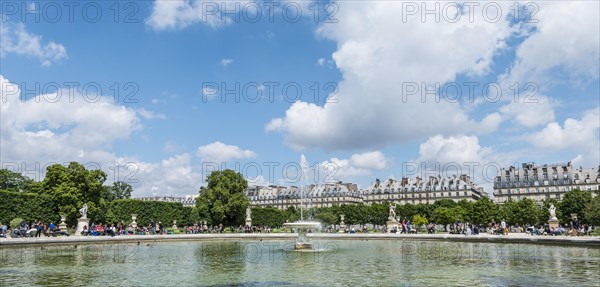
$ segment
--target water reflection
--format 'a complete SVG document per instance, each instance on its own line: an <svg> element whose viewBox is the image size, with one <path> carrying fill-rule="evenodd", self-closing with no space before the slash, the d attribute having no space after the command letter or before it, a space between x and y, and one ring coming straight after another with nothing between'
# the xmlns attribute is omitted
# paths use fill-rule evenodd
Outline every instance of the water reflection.
<svg viewBox="0 0 600 287"><path fill-rule="evenodd" d="M554 286L559 285L592 286L600 280L600 249L594 248L514 244L472 243L403 240L358 241L314 241L315 248L332 250L328 252L290 252L294 242L283 241L203 242L176 242L129 244L110 244L24 248L0 248L0 283L9 286L112 286L116 285L155 286L335 286L369 285L374 286L417 286L430 285L457 286Z"/></svg>

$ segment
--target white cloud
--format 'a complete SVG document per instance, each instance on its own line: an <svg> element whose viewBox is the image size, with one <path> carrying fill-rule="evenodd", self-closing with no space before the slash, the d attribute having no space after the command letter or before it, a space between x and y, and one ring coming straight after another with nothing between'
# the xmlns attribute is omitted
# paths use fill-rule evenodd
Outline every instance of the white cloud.
<svg viewBox="0 0 600 287"><path fill-rule="evenodd" d="M197 155L205 162L211 162L222 163L227 162L232 159L239 159L252 158L256 157L256 152L249 150L243 150L237 146L231 145L227 145L221 142L217 141L198 148Z"/></svg>
<svg viewBox="0 0 600 287"><path fill-rule="evenodd" d="M599 164L600 158L600 137L599 133L600 127L600 107L592 110L585 112L581 119L577 119L569 118L565 120L562 126L555 122L550 123L540 131L524 137L537 147L549 151L555 151L568 149L580 155L579 160L585 164L595 165Z"/></svg>
<svg viewBox="0 0 600 287"><path fill-rule="evenodd" d="M141 117L147 120L156 119L166 119L166 116L163 114L158 114L148 110L141 108L142 109L138 109L137 111Z"/></svg>
<svg viewBox="0 0 600 287"><path fill-rule="evenodd" d="M66 50L64 46L51 41L45 44L42 43L42 36L31 34L27 32L23 23L15 23L7 22L3 19L0 28L0 57L4 57L10 53L21 55L31 56L39 59L43 66L49 66L55 63L57 63L68 58Z"/></svg>
<svg viewBox="0 0 600 287"><path fill-rule="evenodd" d="M317 61L317 63L319 66L323 66L326 62L326 59L324 58L319 58Z"/></svg>
<svg viewBox="0 0 600 287"><path fill-rule="evenodd" d="M373 151L371 152L366 152L358 154L354 154L351 156L349 161L351 165L359 168L372 169L380 170L386 168L388 165L388 161L383 153L379 151Z"/></svg>
<svg viewBox="0 0 600 287"><path fill-rule="evenodd" d="M221 59L221 60L219 64L224 67L226 68L231 64L233 63L233 59L225 58Z"/></svg>
<svg viewBox="0 0 600 287"><path fill-rule="evenodd" d="M504 79L509 86L515 81L523 84L529 81L534 82L543 90L549 89L556 84L566 80L577 82L587 79L599 77L600 48L600 34L598 30L600 23L600 3L596 1L549 1L536 3L539 7L534 16L537 22L529 25L536 28L531 34L516 50L516 59L508 75L504 75ZM552 75L557 69L565 72L564 76L557 77Z"/></svg>
<svg viewBox="0 0 600 287"><path fill-rule="evenodd" d="M216 13L212 13L213 10L219 11L219 2L194 0L196 1L182 0L172 0L166 1L158 0L153 2L151 15L146 20L147 25L156 30L168 30L181 29L189 26L195 23L201 23L209 26L215 29L224 26L231 22L230 17L222 16L220 12Z"/></svg>
<svg viewBox="0 0 600 287"><path fill-rule="evenodd" d="M247 178L248 184L250 186L268 186L273 184L264 178L264 176L260 175L259 175L253 178Z"/></svg>
<svg viewBox="0 0 600 287"><path fill-rule="evenodd" d="M338 47L332 56L344 79L338 84L337 103L327 103L323 106L297 101L287 110L284 117L274 119L265 125L265 131L280 131L285 133L285 143L296 149L319 147L330 150L378 147L394 142L403 142L427 137L433 134L452 135L472 133L494 132L501 120L498 114L484 116L484 121L473 120L460 105L448 102L435 102L432 97L422 103L420 93L403 99L402 83L445 83L453 80L460 74L483 75L489 71L494 54L505 48L505 41L518 30L507 21L492 23L483 20L470 23L468 15L463 15L457 23L427 21L423 23L419 16L410 17L403 23L401 3L386 1L338 1L339 10L336 18L344 20L334 25L323 24L318 29L318 34L336 42ZM473 13L479 17L483 11L477 9ZM389 35L402 35L402 37L393 37Z"/></svg>
<svg viewBox="0 0 600 287"><path fill-rule="evenodd" d="M332 158L329 160L324 161L320 164L319 177L320 178L327 182L347 181L354 177L371 175L374 170L382 170L389 167L391 160L385 157L383 153L379 151L371 151L352 155L351 155L349 159Z"/></svg>
<svg viewBox="0 0 600 287"><path fill-rule="evenodd" d="M475 136L458 136L444 137L440 135L431 137L419 146L419 154L420 156L417 162L424 162L428 164L435 163L443 164L452 163L457 163L462 166L466 163L476 162L481 163L484 159L486 155L489 155L491 150L488 148L482 148L479 143L479 139Z"/></svg>
<svg viewBox="0 0 600 287"><path fill-rule="evenodd" d="M136 179L139 179L139 184L133 185L135 191L134 196L137 197L145 195L188 195L197 194L199 189L202 184L202 175L194 170L191 165L191 155L184 153L168 158L157 163L137 162L138 172L134 175Z"/></svg>
<svg viewBox="0 0 600 287"><path fill-rule="evenodd" d="M210 98L216 95L217 94L217 90L215 88L211 87L206 87L202 88L202 94L207 97Z"/></svg>
<svg viewBox="0 0 600 287"><path fill-rule="evenodd" d="M500 110L503 115L506 119L512 119L519 125L530 128L546 124L554 120L555 116L554 111L554 104L550 98L540 95L536 95L530 99L519 101L512 101L507 105L503 106Z"/></svg>
<svg viewBox="0 0 600 287"><path fill-rule="evenodd" d="M107 184L117 180L129 182L134 188L133 197L156 194L196 194L202 181L201 175L193 170L190 156L186 154L177 155L157 163L144 162L132 157L119 157L110 150L115 141L126 139L142 128L140 117L145 119L144 112L118 105L108 98L102 98L96 102L85 101L79 93L75 93L72 103L67 96L69 92L64 92L59 100L56 94L39 96L39 102L34 98L24 101L20 100L20 87L0 75L0 98L2 102L0 106L0 153L2 157L2 167L20 171L37 180L42 180L45 175L45 167L55 163L64 164L72 161L76 161L91 169L100 168L108 174Z"/></svg>

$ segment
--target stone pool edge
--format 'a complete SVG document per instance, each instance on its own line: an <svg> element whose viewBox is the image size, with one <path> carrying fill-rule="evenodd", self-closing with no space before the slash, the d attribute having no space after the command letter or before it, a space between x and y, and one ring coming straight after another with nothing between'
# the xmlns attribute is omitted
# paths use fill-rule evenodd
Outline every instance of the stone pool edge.
<svg viewBox="0 0 600 287"><path fill-rule="evenodd" d="M80 236L37 238L0 238L0 247L38 246L80 244L117 243L146 242L193 241L251 241L274 240L295 240L296 234L290 233L282 233L260 234L191 234L169 235L152 235L104 237L84 237ZM520 243L554 245L564 245L584 247L600 247L600 237L596 236L592 237L534 236L519 234L511 234L507 236L491 235L486 234L465 236L466 235L435 234L431 235L419 234L346 234L336 234L321 233L317 234L308 234L311 239L319 240L403 240L462 242L507 243Z"/></svg>

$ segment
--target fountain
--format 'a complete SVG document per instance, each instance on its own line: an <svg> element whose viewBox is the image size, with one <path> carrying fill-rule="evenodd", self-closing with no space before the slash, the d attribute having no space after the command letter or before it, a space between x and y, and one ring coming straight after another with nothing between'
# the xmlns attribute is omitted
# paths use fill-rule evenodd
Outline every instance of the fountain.
<svg viewBox="0 0 600 287"><path fill-rule="evenodd" d="M304 190L305 183L301 188L301 193L300 212L301 214L300 221L289 223L284 223L284 226L293 229L297 230L298 236L294 245L294 250L313 250L313 246L307 236L308 230L320 230L321 225L320 222L308 221L303 221ZM303 154L301 156L300 163L302 170L302 177L305 182L309 168L308 162Z"/></svg>

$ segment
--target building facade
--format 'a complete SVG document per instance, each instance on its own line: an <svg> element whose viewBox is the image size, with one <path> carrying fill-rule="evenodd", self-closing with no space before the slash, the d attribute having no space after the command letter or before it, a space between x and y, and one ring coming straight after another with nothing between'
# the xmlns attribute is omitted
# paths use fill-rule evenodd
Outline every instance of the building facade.
<svg viewBox="0 0 600 287"><path fill-rule="evenodd" d="M300 188L296 186L284 187L286 186L254 186L246 189L245 193L249 200L251 206L270 206L282 209L286 209L293 206L298 209L302 203L307 208L315 207L313 208L327 207L344 204L356 204L362 202L362 198L355 183L340 183L333 184L311 185L305 187L303 196Z"/></svg>
<svg viewBox="0 0 600 287"><path fill-rule="evenodd" d="M393 179L389 179L383 182L377 181L362 191L363 201L368 204L375 203L391 202L402 205L405 204L431 204L438 200L445 199L449 199L457 202L461 200L475 201L487 195L482 188L473 183L467 175L445 177L439 176L430 176L426 181L419 177L412 179L404 176L400 181Z"/></svg>
<svg viewBox="0 0 600 287"><path fill-rule="evenodd" d="M181 203L185 206L190 207L194 207L196 204L196 199L199 195L187 195L183 196L152 196L136 198L134 199L145 201L152 201L173 202Z"/></svg>
<svg viewBox="0 0 600 287"><path fill-rule="evenodd" d="M288 187L280 186L254 186L246 189L245 193L249 200L251 206L270 206L282 209L286 209L292 206L298 209L302 203L307 208L330 207L334 205L366 203L366 204L390 202L402 205L409 203L413 204L426 203L433 204L436 200L449 199L457 202L461 200L475 201L487 195L482 188L473 183L468 176L464 175L459 177L455 176L446 178L439 177L431 177L425 182L419 177L412 179L405 177L400 181L389 179L384 182L377 181L364 189L358 189L357 185L352 183L343 183L312 185L306 187L303 202L300 188L295 186Z"/></svg>
<svg viewBox="0 0 600 287"><path fill-rule="evenodd" d="M561 200L565 193L571 190L576 189L591 191L595 191L600 190L600 166L597 168L573 168L571 162L564 164L546 164L539 166L534 163L523 163L520 170L512 166L507 169L502 168L498 173L494 185L494 192L495 201L501 204L511 199L516 200L527 198L531 199L538 203L542 203L543 200L551 198Z"/></svg>

